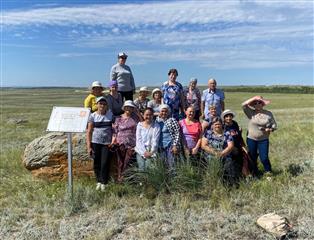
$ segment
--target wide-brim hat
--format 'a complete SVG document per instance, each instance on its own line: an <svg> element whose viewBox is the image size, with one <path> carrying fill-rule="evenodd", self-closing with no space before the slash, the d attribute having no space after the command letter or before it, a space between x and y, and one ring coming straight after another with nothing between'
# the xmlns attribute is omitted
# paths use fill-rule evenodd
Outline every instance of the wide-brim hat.
<svg viewBox="0 0 314 240"><path fill-rule="evenodd" d="M96 98L96 103L101 102L99 101L103 101L107 102L107 99L103 96L99 96L101 97Z"/></svg>
<svg viewBox="0 0 314 240"><path fill-rule="evenodd" d="M139 90L139 92L150 92L147 87L143 86L145 87L141 87Z"/></svg>
<svg viewBox="0 0 314 240"><path fill-rule="evenodd" d="M236 115L235 112L234 112L229 109L227 109L221 113L221 117L223 120L225 116L231 114L233 117L234 119Z"/></svg>
<svg viewBox="0 0 314 240"><path fill-rule="evenodd" d="M92 89L95 87L99 87L103 89L103 88L102 84L98 81L94 81L91 86L91 90Z"/></svg>
<svg viewBox="0 0 314 240"><path fill-rule="evenodd" d="M126 100L123 105L122 108L123 111L126 106L134 108L136 108L136 107L133 102L132 100Z"/></svg>
<svg viewBox="0 0 314 240"><path fill-rule="evenodd" d="M248 104L252 107L254 107L254 105L255 101L259 101L261 102L263 106L267 105L271 103L271 101L269 100L264 99L262 96L255 96L251 99L253 100Z"/></svg>
<svg viewBox="0 0 314 240"><path fill-rule="evenodd" d="M163 93L162 92L159 88L155 88L154 90L153 88L152 95L152 96L157 92Z"/></svg>
<svg viewBox="0 0 314 240"><path fill-rule="evenodd" d="M161 104L159 107L159 111L161 111L163 109L168 109L166 110L170 111L170 107L166 104Z"/></svg>

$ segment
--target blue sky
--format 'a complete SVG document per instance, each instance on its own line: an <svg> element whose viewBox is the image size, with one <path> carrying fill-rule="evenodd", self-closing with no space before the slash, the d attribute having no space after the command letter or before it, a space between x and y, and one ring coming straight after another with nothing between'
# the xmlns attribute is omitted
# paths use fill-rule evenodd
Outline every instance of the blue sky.
<svg viewBox="0 0 314 240"><path fill-rule="evenodd" d="M93 81L98 80L105 84L109 81L109 74L111 66L116 63L117 52L124 51L129 55L127 63L132 69L137 86L158 86L167 79L167 73L170 68L177 68L179 72L178 80L186 85L191 77L197 77L203 86L211 76L216 78L219 85L272 85L276 84L313 85L313 1L234 1L85 1L81 0L71 1L45 1L1 0L1 86L62 86L87 87Z"/></svg>

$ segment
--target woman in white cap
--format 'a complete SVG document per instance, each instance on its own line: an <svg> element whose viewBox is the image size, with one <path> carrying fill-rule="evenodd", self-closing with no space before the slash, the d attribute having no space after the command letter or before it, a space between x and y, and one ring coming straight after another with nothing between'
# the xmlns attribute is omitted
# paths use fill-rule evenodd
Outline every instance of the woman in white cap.
<svg viewBox="0 0 314 240"><path fill-rule="evenodd" d="M143 115L144 111L147 107L149 100L147 97L149 93L149 91L147 87L141 87L139 91L139 95L137 99L133 101L135 105L142 115Z"/></svg>
<svg viewBox="0 0 314 240"><path fill-rule="evenodd" d="M255 96L242 103L243 110L245 114L249 119L248 126L247 145L249 150L249 154L252 160L253 164L253 174L258 174L257 161L257 152L259 153L259 157L263 165L264 169L266 173L270 174L272 170L271 165L269 158L269 139L270 133L277 129L277 125L273 115L270 111L263 109L264 106L270 103L270 101L265 99L261 96Z"/></svg>
<svg viewBox="0 0 314 240"><path fill-rule="evenodd" d="M231 111L230 109L226 109L226 110L222 112L221 117L223 121L223 125L224 131L226 131L230 132L231 136L233 137L234 145L231 154L235 164L236 170L236 174L240 177L242 169L244 157L243 147L246 146L242 137L242 130L234 119L236 115L235 112ZM245 162L245 168L243 169L243 173L244 175L248 175L248 162Z"/></svg>
<svg viewBox="0 0 314 240"><path fill-rule="evenodd" d="M112 133L113 114L108 108L107 101L105 97L101 96L96 99L97 111L91 114L89 118L86 138L88 154L94 159L94 170L97 182L96 189L97 190L105 191L105 186L109 180L109 175L111 155L109 149L113 142Z"/></svg>
<svg viewBox="0 0 314 240"><path fill-rule="evenodd" d="M199 118L201 114L200 108L201 110L201 95L200 91L197 87L197 79L195 78L191 78L189 84L189 86L184 90L184 94L186 97L186 102L187 106L185 107L189 107L191 106L194 108L195 114L194 116L195 120L199 121Z"/></svg>
<svg viewBox="0 0 314 240"><path fill-rule="evenodd" d="M118 182L122 182L123 178L123 174L130 162L130 161L134 154L134 148L136 145L136 128L139 121L138 117L134 117L136 113L135 112L135 106L131 100L126 100L122 108L124 112L120 117L117 117L113 126L114 132L114 138L113 142L118 145L116 150L117 162L117 178Z"/></svg>
<svg viewBox="0 0 314 240"><path fill-rule="evenodd" d="M159 116L159 107L162 103L162 92L159 88L155 88L154 90L153 88L152 95L152 100L149 101L147 105L149 107L153 109L154 111L154 117L157 118L155 117Z"/></svg>
<svg viewBox="0 0 314 240"><path fill-rule="evenodd" d="M115 80L118 82L118 90L119 92L122 96L123 100L132 100L133 102L133 94L135 93L135 89L136 89L133 75L131 70L130 67L125 64L128 56L123 52L118 53L118 63L112 66L110 74L110 79Z"/></svg>
<svg viewBox="0 0 314 240"><path fill-rule="evenodd" d="M156 156L160 134L160 128L158 123L153 120L153 111L150 107L144 110L144 121L138 123L136 131L136 145L135 150L137 154L136 156L138 165L138 167L142 172L151 166L153 160Z"/></svg>
<svg viewBox="0 0 314 240"><path fill-rule="evenodd" d="M103 88L102 84L98 81L94 81L91 86L90 89L91 89L91 93L85 98L84 103L84 107L86 108L90 108L91 110L91 112L95 112L97 109L96 98L102 96L103 96Z"/></svg>
<svg viewBox="0 0 314 240"><path fill-rule="evenodd" d="M158 122L160 126L161 131L159 145L159 153L163 160L164 159L171 173L175 171L175 164L176 158L180 156L181 146L181 131L179 123L174 118L170 117L171 115L170 109L168 105L162 104L160 107L160 114L155 121Z"/></svg>

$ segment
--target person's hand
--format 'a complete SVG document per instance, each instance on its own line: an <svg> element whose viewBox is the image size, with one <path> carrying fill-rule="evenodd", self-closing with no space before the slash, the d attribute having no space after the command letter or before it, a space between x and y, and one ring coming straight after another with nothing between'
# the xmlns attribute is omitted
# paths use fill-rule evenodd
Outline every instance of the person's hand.
<svg viewBox="0 0 314 240"><path fill-rule="evenodd" d="M173 146L171 151L172 151L173 154L177 154L178 152L178 148L175 146Z"/></svg>
<svg viewBox="0 0 314 240"><path fill-rule="evenodd" d="M152 154L151 152L146 152L148 151L144 152L144 156L145 158L149 158L153 155Z"/></svg>
<svg viewBox="0 0 314 240"><path fill-rule="evenodd" d="M198 147L194 147L196 148L193 148L191 153L193 154L191 155L196 155L198 152Z"/></svg>
<svg viewBox="0 0 314 240"><path fill-rule="evenodd" d="M94 152L91 147L87 147L87 151L89 156L92 157L94 154Z"/></svg>

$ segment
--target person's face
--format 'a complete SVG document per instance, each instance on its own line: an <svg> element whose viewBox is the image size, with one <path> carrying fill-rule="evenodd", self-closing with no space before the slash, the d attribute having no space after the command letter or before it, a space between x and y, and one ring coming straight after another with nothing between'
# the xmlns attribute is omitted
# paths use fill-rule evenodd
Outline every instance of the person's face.
<svg viewBox="0 0 314 240"><path fill-rule="evenodd" d="M107 102L102 100L97 103L97 107L101 112L102 110L102 112L107 110L108 106L107 107Z"/></svg>
<svg viewBox="0 0 314 240"><path fill-rule="evenodd" d="M151 123L153 119L153 115L152 111L148 110L147 109L144 113L143 117L145 122L147 122Z"/></svg>
<svg viewBox="0 0 314 240"><path fill-rule="evenodd" d="M160 110L160 114L159 115L162 119L166 119L168 116L168 109L164 108Z"/></svg>
<svg viewBox="0 0 314 240"><path fill-rule="evenodd" d="M101 87L93 87L92 90L93 95L97 96L101 96L102 94L103 88Z"/></svg>
<svg viewBox="0 0 314 240"><path fill-rule="evenodd" d="M121 65L125 64L125 63L127 59L126 57L119 57L118 60L119 64L123 64Z"/></svg>
<svg viewBox="0 0 314 240"><path fill-rule="evenodd" d="M212 80L209 80L208 82L208 86L210 90L215 90L216 88L216 81Z"/></svg>
<svg viewBox="0 0 314 240"><path fill-rule="evenodd" d="M255 109L255 110L259 110L263 109L263 103L262 102L257 100L258 101L255 101L253 105Z"/></svg>
<svg viewBox="0 0 314 240"><path fill-rule="evenodd" d="M169 80L174 81L176 81L177 76L176 73L171 72L169 76Z"/></svg>
<svg viewBox="0 0 314 240"><path fill-rule="evenodd" d="M110 87L110 89L112 92L116 92L118 88L118 86L116 85L114 85Z"/></svg>
<svg viewBox="0 0 314 240"><path fill-rule="evenodd" d="M154 99L160 99L161 98L161 94L158 90L158 92L155 92L154 95Z"/></svg>
<svg viewBox="0 0 314 240"><path fill-rule="evenodd" d="M232 124L233 116L232 114L227 114L226 116L225 114L224 121L227 125L228 124Z"/></svg>
<svg viewBox="0 0 314 240"><path fill-rule="evenodd" d="M222 130L222 124L218 121L214 123L213 122L212 127L213 131L217 132L221 132Z"/></svg>
<svg viewBox="0 0 314 240"><path fill-rule="evenodd" d="M209 112L211 116L216 116L217 114L217 112L216 108L211 108L210 107Z"/></svg>
<svg viewBox="0 0 314 240"><path fill-rule="evenodd" d="M189 120L192 120L194 118L195 112L193 108L187 108L187 110L185 112L186 115Z"/></svg>
<svg viewBox="0 0 314 240"><path fill-rule="evenodd" d="M196 88L197 83L196 82L192 82L190 85L190 86L192 90Z"/></svg>
<svg viewBox="0 0 314 240"><path fill-rule="evenodd" d="M139 94L140 97L144 99L147 97L148 93L145 91L141 91Z"/></svg>
<svg viewBox="0 0 314 240"><path fill-rule="evenodd" d="M124 108L124 112L130 114L134 111L134 108L129 106L125 106Z"/></svg>

